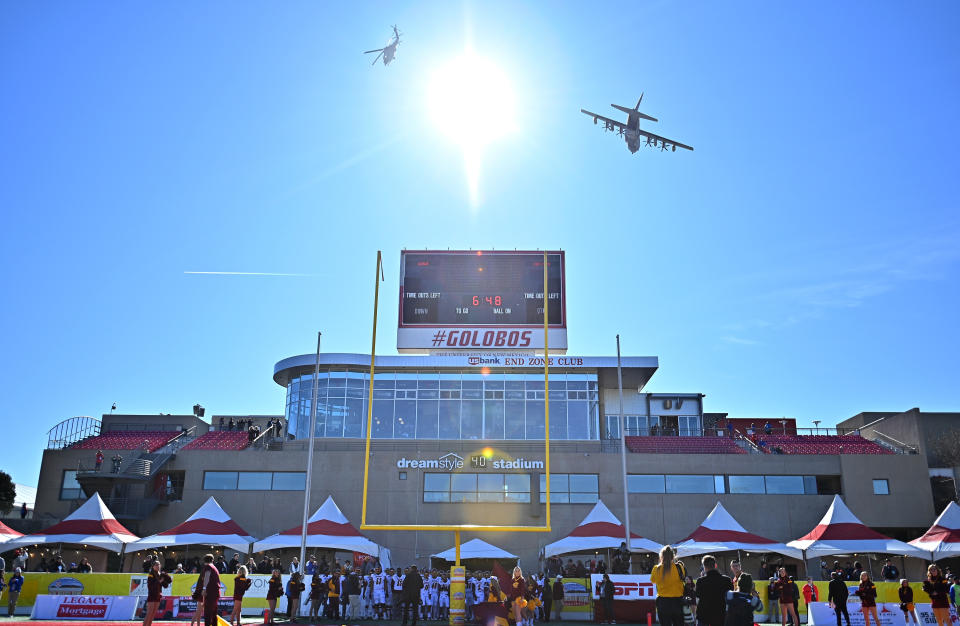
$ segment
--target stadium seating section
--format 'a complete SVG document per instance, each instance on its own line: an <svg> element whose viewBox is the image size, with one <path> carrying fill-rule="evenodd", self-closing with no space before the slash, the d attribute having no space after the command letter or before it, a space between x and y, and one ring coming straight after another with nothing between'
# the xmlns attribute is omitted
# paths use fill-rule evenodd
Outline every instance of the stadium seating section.
<svg viewBox="0 0 960 626"><path fill-rule="evenodd" d="M674 454L746 454L747 452L730 439L725 437L647 436L626 436L626 447L632 452L641 453Z"/></svg>
<svg viewBox="0 0 960 626"><path fill-rule="evenodd" d="M182 450L232 450L237 451L245 449L249 444L247 432L233 431L211 431L199 437L182 448Z"/></svg>
<svg viewBox="0 0 960 626"><path fill-rule="evenodd" d="M773 453L774 448L780 448L783 454L828 455L845 454L892 454L894 453L877 444L858 435L761 435L756 438L765 442L764 451L768 453Z"/></svg>
<svg viewBox="0 0 960 626"><path fill-rule="evenodd" d="M78 442L73 445L73 449L112 450L132 450L146 448L151 452L161 448L180 433L176 431L108 431L96 436L89 437Z"/></svg>

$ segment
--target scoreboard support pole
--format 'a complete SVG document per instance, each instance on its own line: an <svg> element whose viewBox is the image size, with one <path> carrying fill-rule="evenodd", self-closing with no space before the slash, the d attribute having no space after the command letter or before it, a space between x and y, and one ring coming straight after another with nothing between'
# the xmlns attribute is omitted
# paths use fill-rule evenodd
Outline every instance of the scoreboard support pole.
<svg viewBox="0 0 960 626"><path fill-rule="evenodd" d="M548 294L548 254L545 249L543 258L544 320L544 350L545 410L545 439L546 443L545 466L545 499L546 503L545 524L548 530L551 526L551 514L550 497L551 493L549 441L550 428L549 375L549 344L548 335L549 331Z"/></svg>

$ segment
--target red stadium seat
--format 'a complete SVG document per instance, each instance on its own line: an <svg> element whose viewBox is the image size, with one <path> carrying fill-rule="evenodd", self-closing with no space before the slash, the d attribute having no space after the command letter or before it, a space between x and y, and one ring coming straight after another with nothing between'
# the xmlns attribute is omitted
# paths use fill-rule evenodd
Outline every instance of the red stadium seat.
<svg viewBox="0 0 960 626"><path fill-rule="evenodd" d="M773 448L780 448L783 454L824 455L849 454L893 454L893 452L877 444L858 435L770 435L760 434L757 438L764 441L767 445L763 448L766 453L773 453Z"/></svg>
<svg viewBox="0 0 960 626"><path fill-rule="evenodd" d="M646 436L627 436L625 442L629 452L640 453L671 454L746 454L747 452L730 439L726 437Z"/></svg>
<svg viewBox="0 0 960 626"><path fill-rule="evenodd" d="M249 446L248 433L244 431L211 431L199 437L182 448L182 450L216 450L237 451L245 449Z"/></svg>
<svg viewBox="0 0 960 626"><path fill-rule="evenodd" d="M96 436L86 438L74 444L72 448L76 449L111 450L133 450L146 448L150 453L164 446L181 433L177 431L108 431Z"/></svg>

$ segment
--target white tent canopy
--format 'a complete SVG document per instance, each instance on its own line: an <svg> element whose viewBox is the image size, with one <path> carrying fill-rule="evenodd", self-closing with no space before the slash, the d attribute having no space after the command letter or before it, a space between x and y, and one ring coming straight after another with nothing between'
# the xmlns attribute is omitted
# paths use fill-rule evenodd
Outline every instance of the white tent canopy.
<svg viewBox="0 0 960 626"><path fill-rule="evenodd" d="M460 556L461 560L468 559L517 559L518 557L500 548L486 542L478 538L476 538L461 544ZM445 551L433 555L431 557L454 563L456 559L455 546Z"/></svg>
<svg viewBox="0 0 960 626"><path fill-rule="evenodd" d="M0 523L0 544L10 540L18 538L23 536L22 534L10 528L1 522Z"/></svg>
<svg viewBox="0 0 960 626"><path fill-rule="evenodd" d="M741 550L764 553L776 553L798 559L802 557L801 551L770 539L747 532L741 524L718 502L702 524L688 537L676 545L677 556L682 557L709 553Z"/></svg>
<svg viewBox="0 0 960 626"><path fill-rule="evenodd" d="M98 493L94 493L85 503L59 523L36 534L18 537L2 544L4 551L13 549L17 547L38 544L55 544L59 543L83 545L117 552L121 551L124 545L137 540L137 536L132 533L116 520Z"/></svg>
<svg viewBox="0 0 960 626"><path fill-rule="evenodd" d="M220 506L214 497L210 497L200 508L182 523L170 529L137 541L128 547L129 552L155 548L192 545L222 546L247 554L249 545L256 540L239 526Z"/></svg>
<svg viewBox="0 0 960 626"><path fill-rule="evenodd" d="M870 553L893 554L925 558L929 556L929 552L878 533L865 525L848 509L839 496L835 496L831 505L817 526L806 535L786 545L802 550L808 559L837 554Z"/></svg>
<svg viewBox="0 0 960 626"><path fill-rule="evenodd" d="M356 552L378 557L383 568L390 567L390 551L362 535L349 521L341 511L330 495L323 504L308 520L307 529L307 547L332 549L336 550ZM254 552L284 548L300 547L301 543L302 529L301 525L270 536L253 544Z"/></svg>
<svg viewBox="0 0 960 626"><path fill-rule="evenodd" d="M960 506L955 502L951 501L926 533L920 537L908 543L913 546L930 554L933 560L952 557L960 556Z"/></svg>
<svg viewBox="0 0 960 626"><path fill-rule="evenodd" d="M549 557L564 554L610 548L619 548L626 538L624 526L605 505L602 500L598 500L593 509L569 535L544 547L544 556ZM631 532L630 550L640 552L658 552L662 545Z"/></svg>

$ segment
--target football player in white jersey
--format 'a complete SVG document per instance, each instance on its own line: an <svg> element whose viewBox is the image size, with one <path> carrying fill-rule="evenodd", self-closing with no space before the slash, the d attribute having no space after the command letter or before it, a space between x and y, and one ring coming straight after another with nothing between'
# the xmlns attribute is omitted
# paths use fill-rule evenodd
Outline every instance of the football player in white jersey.
<svg viewBox="0 0 960 626"><path fill-rule="evenodd" d="M363 619L372 619L373 615L373 603L372 599L373 585L372 574L368 574L362 577L361 602L361 615Z"/></svg>
<svg viewBox="0 0 960 626"><path fill-rule="evenodd" d="M430 573L425 572L426 576L423 577L424 581L424 585L420 591L420 606L419 604L420 619L425 621L429 618L430 594L429 588L430 586Z"/></svg>
<svg viewBox="0 0 960 626"><path fill-rule="evenodd" d="M401 569L397 568L394 572L392 568L388 569L389 581L391 588L390 600L391 604L391 620L400 620L403 609L401 605L402 593L402 588L404 577Z"/></svg>
<svg viewBox="0 0 960 626"><path fill-rule="evenodd" d="M389 593L388 588L390 584L387 576L383 574L380 566L378 565L371 577L372 581L372 594L373 610L378 620L382 620L386 607L386 599Z"/></svg>
<svg viewBox="0 0 960 626"><path fill-rule="evenodd" d="M438 594L439 620L447 621L449 617L450 597L450 583L445 574L442 574L438 585Z"/></svg>

